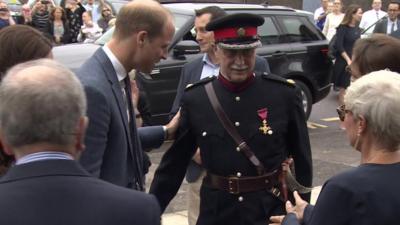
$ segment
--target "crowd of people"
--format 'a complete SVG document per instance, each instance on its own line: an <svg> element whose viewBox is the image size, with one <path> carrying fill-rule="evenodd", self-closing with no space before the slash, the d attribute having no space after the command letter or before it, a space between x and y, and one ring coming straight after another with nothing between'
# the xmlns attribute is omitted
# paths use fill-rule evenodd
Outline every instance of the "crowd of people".
<svg viewBox="0 0 400 225"><path fill-rule="evenodd" d="M309 205L310 191L299 190L291 195L292 185L285 179L293 159L298 188L311 186L313 178L311 148L299 89L294 82L271 73L266 60L256 56L256 48L261 45L256 28L264 23L263 17L248 13L226 14L223 9L213 6L197 10L195 20L196 39L199 43L203 55L184 66L169 123L164 126L138 126L136 106L139 96L128 71L150 72L158 61L166 58L175 30L171 13L158 2L151 0L135 0L122 7L115 21L115 31L110 41L94 53L75 74L52 59L52 43L39 28L26 25L7 26L0 31L0 216L5 224L21 225L30 223L71 225L90 224L98 225L117 224L159 225L161 215L177 192L187 172L189 182L194 183L192 205L189 224L205 225L234 224L268 224L268 220L275 224L396 224L400 199L395 194L400 187L397 177L400 170L400 119L400 65L400 40L385 34L376 34L364 39L355 38L361 33L356 28L362 17L361 8L355 5L347 7L336 35L338 40L350 40L355 44L339 46L338 50L351 80L337 111L351 146L361 154L359 167L334 177L327 181L315 206ZM174 140L173 144L165 153L155 174L148 194L144 193L149 162L144 150L159 147L165 140ZM53 14L48 14L53 26L53 33L60 42L66 37L64 27L67 9L55 6ZM92 5L90 10L82 9L82 24L89 25L90 18L101 18L97 10L103 7ZM44 26L45 7L40 3L42 19L35 21ZM93 36L79 32L76 37L87 36L90 40ZM77 1L74 12L83 6ZM355 35L346 37L348 29ZM105 25L100 21L98 27Z"/></svg>
<svg viewBox="0 0 400 225"><path fill-rule="evenodd" d="M369 36L372 34L379 33L395 37L400 39L400 20L398 19L400 11L400 1L390 1L386 13L382 9L382 4L381 0L372 0L371 5L372 9L363 13L361 6L355 4L344 7L344 13L342 13L342 0L336 0L332 1L328 0L321 0L321 7L316 10L314 14L314 18L317 26L331 43L330 46L335 46L334 59L334 65L332 81L335 91L339 91L338 98L339 105L343 103L345 91L350 84L350 75L347 70L352 63L352 52L355 42L360 38Z"/></svg>
<svg viewBox="0 0 400 225"><path fill-rule="evenodd" d="M37 0L30 5L29 3L22 5L20 15L16 17L12 17L9 9L6 3L0 0L0 29L10 25L21 24L32 26L41 32L56 45L81 42L87 43L91 43L95 41L115 23L115 14L111 5L103 0L88 0L84 3L79 0L69 0L63 1L57 6L53 0Z"/></svg>

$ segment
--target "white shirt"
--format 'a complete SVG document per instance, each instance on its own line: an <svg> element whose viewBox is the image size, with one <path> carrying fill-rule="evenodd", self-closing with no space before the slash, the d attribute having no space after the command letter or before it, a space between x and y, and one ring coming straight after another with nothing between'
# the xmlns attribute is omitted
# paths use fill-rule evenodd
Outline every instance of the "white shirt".
<svg viewBox="0 0 400 225"><path fill-rule="evenodd" d="M203 59L203 67L200 79L202 79L206 77L213 76L217 76L219 73L219 69L220 69L219 65L213 64L210 59L209 60L208 54L204 54Z"/></svg>
<svg viewBox="0 0 400 225"><path fill-rule="evenodd" d="M102 47L105 53L110 60L117 75L119 83L120 82L122 82L125 78L127 75L126 69L124 68L122 64L112 52L108 47L107 44Z"/></svg>
<svg viewBox="0 0 400 225"><path fill-rule="evenodd" d="M393 33L395 30L396 32L398 28L397 25L397 21L398 23L397 19L394 21L390 21L392 20L388 19L387 28L387 34L391 34L392 24L394 24L394 28Z"/></svg>
<svg viewBox="0 0 400 225"><path fill-rule="evenodd" d="M326 11L321 7L319 8L317 8L314 13L314 19L316 23L318 21L318 17L323 13Z"/></svg>
<svg viewBox="0 0 400 225"><path fill-rule="evenodd" d="M366 34L372 34L375 27L376 26L373 26L370 28L369 27L380 19L386 16L387 14L387 13L381 10L378 11L374 10L369 10L364 13L363 13L361 21L359 26L360 28L365 30L365 29L369 28L365 33Z"/></svg>
<svg viewBox="0 0 400 225"><path fill-rule="evenodd" d="M93 22L97 24L97 22L101 17L101 11L99 11L99 9L100 5L96 2L95 1L92 5L86 4L82 6L87 10L85 11L91 11L92 15L92 18Z"/></svg>
<svg viewBox="0 0 400 225"><path fill-rule="evenodd" d="M330 41L336 33L336 29L340 24L342 21L344 17L344 15L343 13L337 14L331 13L327 15L327 16L324 27L322 31L322 33L326 36L327 40L329 40Z"/></svg>

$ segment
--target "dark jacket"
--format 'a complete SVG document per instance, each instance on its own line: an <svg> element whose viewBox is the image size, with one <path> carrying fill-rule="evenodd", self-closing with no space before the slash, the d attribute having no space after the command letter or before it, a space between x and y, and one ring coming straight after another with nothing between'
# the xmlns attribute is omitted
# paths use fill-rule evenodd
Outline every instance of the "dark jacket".
<svg viewBox="0 0 400 225"><path fill-rule="evenodd" d="M281 167L281 163L289 154L294 157L297 178L302 185L311 186L312 176L311 154L308 134L305 117L300 94L295 85L289 83L283 78L270 74L265 75L257 74L251 84L244 90L240 92L231 92L215 77L204 79L185 90L182 100L181 117L177 138L171 148L166 151L156 172L150 190L158 199L163 211L177 192L185 175L185 171L198 146L201 150L202 166L210 173L221 176L236 176L240 172L242 177L257 176L257 171L255 167L243 153L236 150L237 145L221 124L206 95L204 85L211 82L226 114L235 125L240 134L269 172ZM270 215L284 213L284 204L267 190L235 194L231 194L227 191L211 188L203 184L200 191L200 214L196 225L210 225L233 224L239 225L256 224L266 224ZM257 111L261 109L267 109L268 113L266 120L273 131L270 135L262 133L259 128L263 123Z"/></svg>
<svg viewBox="0 0 400 225"><path fill-rule="evenodd" d="M108 225L112 224L125 225L160 225L160 210L155 197L139 192L119 187L90 176L77 162L70 160L44 160L11 167L9 171L0 179L0 214L2 224L25 225L29 224L52 225L81 225L85 224L96 225Z"/></svg>

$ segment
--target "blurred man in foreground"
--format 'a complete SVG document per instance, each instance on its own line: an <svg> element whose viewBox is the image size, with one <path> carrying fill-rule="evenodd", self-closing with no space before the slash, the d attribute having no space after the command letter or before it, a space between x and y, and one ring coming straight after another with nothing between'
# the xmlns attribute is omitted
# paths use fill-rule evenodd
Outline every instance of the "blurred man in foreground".
<svg viewBox="0 0 400 225"><path fill-rule="evenodd" d="M3 224L23 225L30 224L53 225L80 225L84 224L99 225L107 225L111 224L126 225L136 224L147 225L160 225L160 213L158 204L154 198L146 194L116 186L93 177L84 170L76 161L84 149L83 140L88 121L85 115L86 109L86 100L82 85L72 72L56 62L46 59L23 63L16 66L9 71L0 86L0 139L5 152L15 156L16 162L0 180L0 216Z"/></svg>

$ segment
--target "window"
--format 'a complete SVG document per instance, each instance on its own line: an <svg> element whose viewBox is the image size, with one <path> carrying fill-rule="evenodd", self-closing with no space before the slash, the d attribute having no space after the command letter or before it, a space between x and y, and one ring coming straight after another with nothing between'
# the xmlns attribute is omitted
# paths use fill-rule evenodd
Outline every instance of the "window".
<svg viewBox="0 0 400 225"><path fill-rule="evenodd" d="M259 27L258 28L258 33L261 39L261 41L263 45L274 44L278 44L279 42L279 33L274 23L273 22L271 17L264 17L265 21L263 25Z"/></svg>
<svg viewBox="0 0 400 225"><path fill-rule="evenodd" d="M306 24L306 21L299 17L291 17L287 16L289 17L280 17L279 19L281 22L283 26L284 30L284 34L290 42L305 42L309 41L318 40L318 37L316 33L312 30L312 26L308 26L308 24Z"/></svg>

